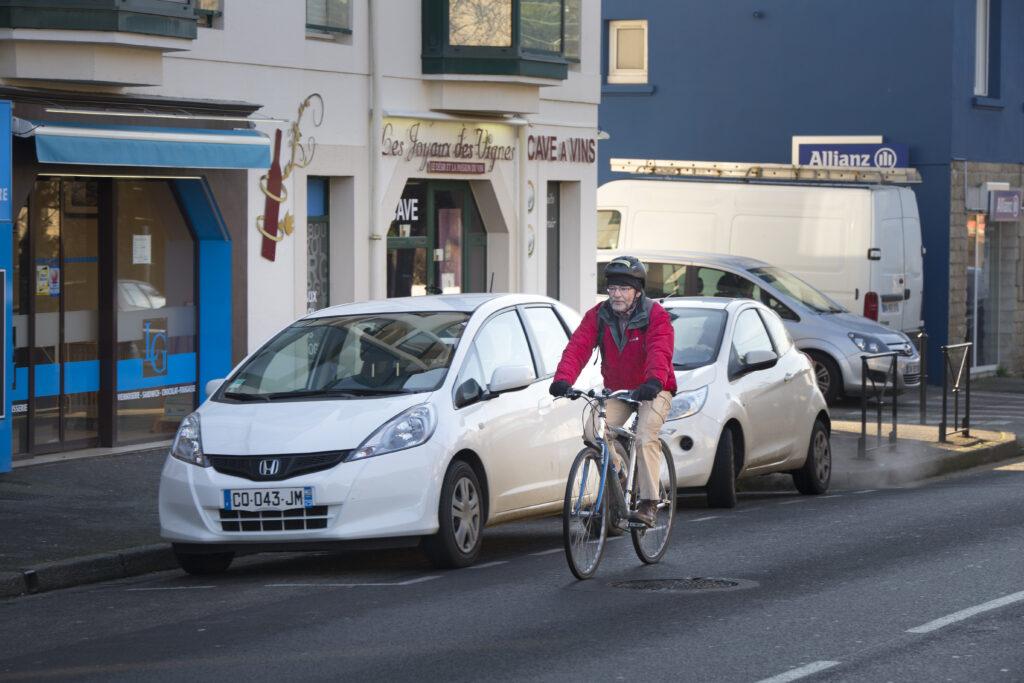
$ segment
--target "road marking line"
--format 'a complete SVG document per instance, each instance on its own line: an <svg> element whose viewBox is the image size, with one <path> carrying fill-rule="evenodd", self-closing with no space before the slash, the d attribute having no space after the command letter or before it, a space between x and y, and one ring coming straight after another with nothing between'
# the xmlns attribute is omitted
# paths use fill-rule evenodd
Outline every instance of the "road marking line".
<svg viewBox="0 0 1024 683"><path fill-rule="evenodd" d="M910 633L927 633L966 619L980 613L992 610L1017 602L1024 600L1024 591L1015 593L969 608L957 612L906 631Z"/></svg>
<svg viewBox="0 0 1024 683"><path fill-rule="evenodd" d="M819 661L783 673L768 679L763 679L757 683L788 683L820 672L836 666L841 662L833 661Z"/></svg>
<svg viewBox="0 0 1024 683"><path fill-rule="evenodd" d="M840 494L836 494L834 495L830 495L820 496L816 498L819 500L830 499L842 497L842 495Z"/></svg>
<svg viewBox="0 0 1024 683"><path fill-rule="evenodd" d="M801 498L787 501L783 501L778 504L782 505L787 505L794 504L803 503L807 502L808 498Z"/></svg>
<svg viewBox="0 0 1024 683"><path fill-rule="evenodd" d="M212 585L208 585L206 586L189 586L167 587L136 588L129 588L125 590L131 592L152 591L165 591L182 590L205 589L212 589L217 587Z"/></svg>
<svg viewBox="0 0 1024 683"><path fill-rule="evenodd" d="M506 561L495 561L488 563L470 566L466 569L481 569L493 567L509 563Z"/></svg>
<svg viewBox="0 0 1024 683"><path fill-rule="evenodd" d="M874 492L877 490L873 489L867 489L869 490L865 490L855 491L852 493L856 494L864 494Z"/></svg>
<svg viewBox="0 0 1024 683"><path fill-rule="evenodd" d="M435 579L440 578L440 575L434 575L409 580L402 582L370 583L299 583L277 584L268 584L264 587L340 587L344 588L367 587L385 587L406 586Z"/></svg>
<svg viewBox="0 0 1024 683"><path fill-rule="evenodd" d="M539 556L557 553L564 552L564 548L557 548L549 550L533 553L530 554L533 556Z"/></svg>
<svg viewBox="0 0 1024 683"><path fill-rule="evenodd" d="M690 520L688 521L693 522L701 522L716 519L719 517L717 516L706 516L708 517L703 517Z"/></svg>

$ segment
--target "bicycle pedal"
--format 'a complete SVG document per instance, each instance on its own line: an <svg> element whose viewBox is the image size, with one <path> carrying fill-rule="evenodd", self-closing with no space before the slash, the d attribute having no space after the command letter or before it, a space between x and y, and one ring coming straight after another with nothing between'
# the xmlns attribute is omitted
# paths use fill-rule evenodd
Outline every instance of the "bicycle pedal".
<svg viewBox="0 0 1024 683"><path fill-rule="evenodd" d="M638 529L647 530L652 529L646 523L637 521L629 521L626 526L630 529Z"/></svg>

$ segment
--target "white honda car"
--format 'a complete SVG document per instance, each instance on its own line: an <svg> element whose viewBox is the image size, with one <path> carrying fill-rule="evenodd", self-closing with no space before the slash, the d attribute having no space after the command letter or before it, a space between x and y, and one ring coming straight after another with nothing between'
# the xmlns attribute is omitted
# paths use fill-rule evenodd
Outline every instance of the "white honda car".
<svg viewBox="0 0 1024 683"><path fill-rule="evenodd" d="M778 315L761 303L749 299L677 298L663 300L675 331L673 364L679 386L660 436L675 462L678 488L703 487L711 507L733 507L736 503L736 479L778 472L790 473L798 490L806 495L826 492L831 476L830 417L809 357L797 349Z"/></svg>
<svg viewBox="0 0 1024 683"><path fill-rule="evenodd" d="M531 295L467 294L393 299L336 306L313 313L288 326L240 364L226 380L211 382L210 398L182 423L163 468L159 491L161 535L171 543L182 569L195 574L225 571L237 552L311 549L384 541L390 545L419 544L436 566L467 566L477 558L484 526L560 511L569 467L581 445L581 402L553 401L547 388L570 334L580 322L579 314L553 299ZM592 363L577 386L599 386L599 371Z"/></svg>

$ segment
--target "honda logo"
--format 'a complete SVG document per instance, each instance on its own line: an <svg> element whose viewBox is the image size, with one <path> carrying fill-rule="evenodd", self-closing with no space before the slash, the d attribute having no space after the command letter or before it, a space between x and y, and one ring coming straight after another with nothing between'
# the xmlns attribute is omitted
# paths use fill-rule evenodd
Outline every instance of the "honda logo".
<svg viewBox="0 0 1024 683"><path fill-rule="evenodd" d="M277 475L280 469L280 460L276 459L266 459L259 462L258 470L260 475L265 477L269 477Z"/></svg>

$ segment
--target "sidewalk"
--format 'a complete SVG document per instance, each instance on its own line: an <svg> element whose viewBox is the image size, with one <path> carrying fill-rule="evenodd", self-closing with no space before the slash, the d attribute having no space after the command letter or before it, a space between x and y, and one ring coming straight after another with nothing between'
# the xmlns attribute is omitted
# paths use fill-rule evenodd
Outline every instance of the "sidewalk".
<svg viewBox="0 0 1024 683"><path fill-rule="evenodd" d="M3 521L0 539L0 598L137 575L177 567L169 545L160 539L157 506L158 480L169 443L131 452L112 453L95 449L101 456L72 458L65 455L38 459L31 464L17 464L11 473L0 474L0 517ZM971 438L950 435L948 443L938 443L938 427L916 425L909 414L905 424L901 415L896 445L888 447L889 425L883 425L881 447L875 449L877 426L869 422L866 457L858 457L859 422L834 420L832 437L833 465L831 487L833 491L906 485L939 475L1022 456L1015 433L971 430ZM741 481L740 490L795 490L789 475L774 475ZM1024 379L994 383L978 379L972 389L1024 393Z"/></svg>

